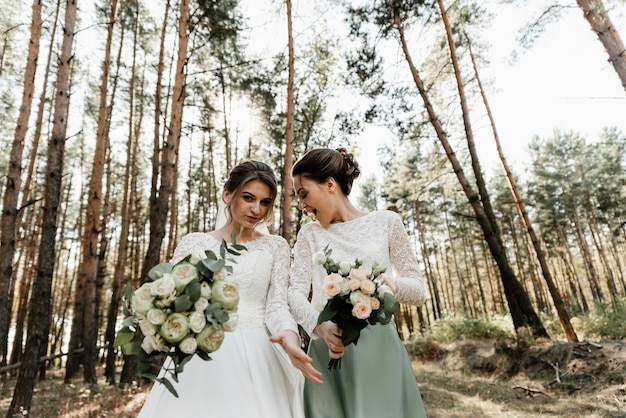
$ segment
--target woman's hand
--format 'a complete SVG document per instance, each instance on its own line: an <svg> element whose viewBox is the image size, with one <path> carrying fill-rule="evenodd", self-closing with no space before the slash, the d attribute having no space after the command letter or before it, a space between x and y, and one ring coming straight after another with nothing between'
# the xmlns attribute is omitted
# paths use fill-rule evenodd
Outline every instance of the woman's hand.
<svg viewBox="0 0 626 418"><path fill-rule="evenodd" d="M338 359L342 357L346 348L343 344L342 339L342 329L337 326L333 321L326 321L316 326L313 331L317 336L324 339L329 349L329 358Z"/></svg>
<svg viewBox="0 0 626 418"><path fill-rule="evenodd" d="M270 341L281 345L289 357L293 365L302 372L304 376L313 382L319 384L323 383L321 379L322 374L312 366L313 359L302 350L300 343L300 336L292 330L283 330L272 336L271 335Z"/></svg>

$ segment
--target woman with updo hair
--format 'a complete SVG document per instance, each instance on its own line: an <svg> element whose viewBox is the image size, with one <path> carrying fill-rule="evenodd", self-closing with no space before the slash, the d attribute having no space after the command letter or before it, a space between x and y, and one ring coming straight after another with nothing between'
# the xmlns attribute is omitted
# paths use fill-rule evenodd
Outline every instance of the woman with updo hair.
<svg viewBox="0 0 626 418"><path fill-rule="evenodd" d="M277 195L277 183L273 170L265 163L254 160L245 160L232 169L222 191L223 210L219 210L216 228L209 232L192 232L181 238L170 261L174 264L191 254L203 259L207 249L219 254L222 241L230 242L233 234L238 242L246 247L236 259L226 280L238 286L240 298L236 315L229 319L237 323L236 329L227 333L220 349L211 354L211 361L205 361L194 355L174 384L179 396L175 397L162 382L155 382L139 414L139 418L206 417L247 418L303 418L302 395L304 380L303 374L314 382L320 375L311 365L312 361L301 348L299 331L288 305L288 274L290 262L290 246L282 236L268 234L265 224L270 218L273 205Z"/></svg>
<svg viewBox="0 0 626 418"><path fill-rule="evenodd" d="M308 353L313 360L313 367L322 373L321 383L310 379L305 382L304 397L306 418L402 418L427 417L408 354L393 323L386 325L369 325L362 330L357 345L342 346L342 329L330 320L317 325L317 319L327 300L322 291L322 283L327 273L323 266L314 263L313 256L327 247L332 250L332 257L335 262L361 260L365 268L371 268L374 262L386 268L387 278L398 302L420 306L426 298L425 284L419 272L416 256L400 216L393 211L379 210L368 213L356 208L349 199L354 180L360 175L359 164L345 148L322 148L309 151L295 163L292 170L294 189L299 201L299 209L314 215L315 221L303 225L297 235L290 272L289 303L294 318L311 338ZM330 370L327 366L330 359L341 359L341 368Z"/></svg>

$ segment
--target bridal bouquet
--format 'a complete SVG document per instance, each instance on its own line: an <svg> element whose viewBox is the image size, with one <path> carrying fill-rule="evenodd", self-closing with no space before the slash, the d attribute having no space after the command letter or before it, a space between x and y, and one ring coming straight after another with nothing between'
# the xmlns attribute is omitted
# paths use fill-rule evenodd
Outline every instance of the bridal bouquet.
<svg viewBox="0 0 626 418"><path fill-rule="evenodd" d="M129 283L124 299L124 311L126 318L116 336L114 346L121 346L124 353L138 355L138 375L164 384L171 393L178 397L176 390L166 376L168 372L174 381L178 381L178 374L182 372L185 365L195 354L204 360L211 360L209 354L220 348L224 338L224 332L232 331L236 327L239 296L237 285L224 280L233 268L225 263L236 261L226 254L237 255L246 248L233 241L231 245L222 240L219 257L212 251L205 251L205 258L190 255L174 265L170 263L161 263L152 268L147 276L151 279L133 292ZM172 362L164 363L167 371L159 378L155 374L167 356Z"/></svg>
<svg viewBox="0 0 626 418"><path fill-rule="evenodd" d="M385 282L384 274L385 268L374 263L371 269L363 267L363 262L357 259L353 262L336 262L330 257L332 250L327 246L322 252L316 253L313 257L313 262L324 266L327 274L324 280L322 291L328 300L318 318L318 325L330 319L342 329L342 342L345 347L352 343L357 344L361 330L369 324L388 324L394 315L399 314L399 304L394 297L391 286ZM336 369L341 367L341 359L331 359L328 364L328 369Z"/></svg>

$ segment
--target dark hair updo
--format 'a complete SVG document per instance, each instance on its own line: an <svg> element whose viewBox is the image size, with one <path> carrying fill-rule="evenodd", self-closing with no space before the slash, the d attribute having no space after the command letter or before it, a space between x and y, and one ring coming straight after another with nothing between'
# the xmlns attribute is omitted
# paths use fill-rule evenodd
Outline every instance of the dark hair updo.
<svg viewBox="0 0 626 418"><path fill-rule="evenodd" d="M254 180L258 180L265 184L269 187L271 195L271 202L267 213L264 219L265 222L272 217L273 211L273 206L277 193L277 182L273 171L270 166L262 162L254 160L247 160L242 162L232 169L226 182L223 188L230 193L232 197L231 202L235 200L239 195L243 187L249 182ZM231 220L230 203L226 207L228 219Z"/></svg>
<svg viewBox="0 0 626 418"><path fill-rule="evenodd" d="M339 184L343 193L347 196L350 194L354 180L360 175L359 165L352 154L342 147L337 149L321 148L311 150L304 154L294 165L292 169L292 176L301 176L315 181L321 184L331 177Z"/></svg>

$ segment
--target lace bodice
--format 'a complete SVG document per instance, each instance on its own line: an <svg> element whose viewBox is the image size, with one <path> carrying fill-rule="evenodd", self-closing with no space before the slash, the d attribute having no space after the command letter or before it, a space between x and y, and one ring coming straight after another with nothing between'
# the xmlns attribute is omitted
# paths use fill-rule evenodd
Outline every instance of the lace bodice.
<svg viewBox="0 0 626 418"><path fill-rule="evenodd" d="M250 242L242 243L247 249L238 256L232 256L237 263L231 263L234 272L225 280L236 282L239 286L240 300L238 310L239 319L237 329L246 328L253 328L266 326L271 334L288 329L297 332L297 326L289 311L287 300L288 275L290 259L290 248L287 242L282 237L273 235L265 235ZM175 250L171 262L175 263L190 254L203 258L206 250L210 250L219 255L220 242L208 233L192 233L183 237Z"/></svg>
<svg viewBox="0 0 626 418"><path fill-rule="evenodd" d="M395 295L398 301L419 306L423 303L427 295L423 279L419 271L416 257L399 215L391 211L383 210L373 212L348 222L331 224L325 229L317 222L312 222L303 226L299 232L293 251L293 260L290 273L289 304L296 321L303 327L310 336L317 323L317 318L326 303L326 299L321 292L321 285L327 271L320 265L313 265L312 256L329 245L332 250L331 258L336 262L345 261L352 262L357 258L363 261L364 266L370 267L376 260L380 266L385 266L395 288ZM312 287L312 301L307 300Z"/></svg>

